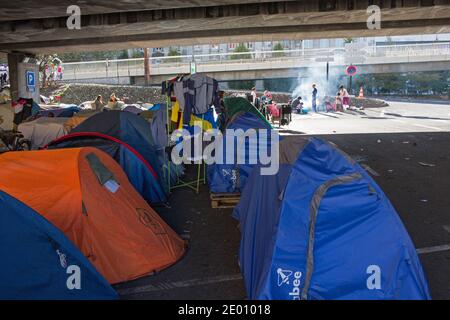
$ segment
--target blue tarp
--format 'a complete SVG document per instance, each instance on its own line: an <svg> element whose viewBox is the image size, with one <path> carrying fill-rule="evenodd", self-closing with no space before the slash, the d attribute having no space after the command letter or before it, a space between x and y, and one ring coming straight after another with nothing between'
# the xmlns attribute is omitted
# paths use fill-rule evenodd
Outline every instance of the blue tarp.
<svg viewBox="0 0 450 320"><path fill-rule="evenodd" d="M397 213L375 181L356 163L338 149L319 139L311 139L293 164L283 164L276 176L262 176L254 169L233 215L240 221L242 236L239 257L249 299L431 299L428 286L414 246Z"/></svg>
<svg viewBox="0 0 450 320"><path fill-rule="evenodd" d="M62 299L116 299L117 295L105 279L100 275L83 255L65 236L62 232L33 210L4 192L0 191L0 251L2 268L0 274L0 299Z"/></svg>
<svg viewBox="0 0 450 320"><path fill-rule="evenodd" d="M73 117L74 114L79 112L81 109L75 105L67 105L63 107L46 110L40 110L39 112L39 116L46 117L48 117L51 113L55 117L66 117L68 118Z"/></svg>
<svg viewBox="0 0 450 320"><path fill-rule="evenodd" d="M207 180L211 192L216 193L228 193L241 192L245 186L247 179L255 165L261 161L258 156L259 150L260 132L257 133L257 144L250 143L248 138L243 146L238 146L236 137L234 140L234 146L227 149L227 133L225 132L223 138L223 143L218 144L218 149L221 149L224 156L224 161L227 157L227 153L232 154L231 159L233 159L232 163L217 163L207 166ZM270 125L266 123L252 113L248 112L238 114L228 126L227 129L237 130L238 129L245 131L249 129L266 129L267 151L270 155L271 131ZM244 163L239 164L237 160L238 150L242 151L243 148L245 152L245 159ZM251 161L252 157L257 160L256 164Z"/></svg>

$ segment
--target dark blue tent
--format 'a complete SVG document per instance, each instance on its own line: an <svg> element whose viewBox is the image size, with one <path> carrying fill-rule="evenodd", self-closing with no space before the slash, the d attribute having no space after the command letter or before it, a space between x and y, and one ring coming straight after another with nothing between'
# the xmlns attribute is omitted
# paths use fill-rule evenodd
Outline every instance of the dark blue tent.
<svg viewBox="0 0 450 320"><path fill-rule="evenodd" d="M79 133L73 133L59 138L50 143L47 147L48 149L59 148L96 147L107 153L119 163L127 176L130 182L134 187L142 196L147 202L156 203L166 202L167 197L161 185L159 177L153 168L139 152L129 145L120 140L110 136L93 132Z"/></svg>
<svg viewBox="0 0 450 320"><path fill-rule="evenodd" d="M250 299L430 299L430 292L414 246L394 208L374 180L354 161L335 147L319 139L303 140L294 140L286 138L280 144L280 169L277 175L263 176L254 169L233 215L240 221L242 235L240 251L240 265Z"/></svg>
<svg viewBox="0 0 450 320"><path fill-rule="evenodd" d="M2 268L0 274L0 299L88 299L117 299L117 294L108 283L94 268L78 249L54 226L33 210L4 192L0 191L0 251Z"/></svg>
<svg viewBox="0 0 450 320"><path fill-rule="evenodd" d="M81 110L80 108L75 105L66 105L68 106L57 108L44 110L40 110L38 114L38 115L44 117L48 117L51 113L55 117L72 117Z"/></svg>
<svg viewBox="0 0 450 320"><path fill-rule="evenodd" d="M218 143L217 149L222 150L223 159L222 163L215 163L207 166L207 180L211 192L216 193L230 193L241 192L245 185L247 179L255 165L260 162L258 155L259 151L259 146L263 133L257 131L257 144L255 145L247 138L243 146L238 145L238 139L234 138L233 146L227 148L227 133L224 132L222 143ZM251 129L267 129L265 136L267 152L270 154L271 140L271 128L269 124L251 112L240 112L235 114L229 123L226 129L236 130L240 129L244 131ZM245 159L244 163L238 163L237 159L238 151L245 151ZM233 153L229 158L234 160L229 163L225 161L230 153ZM252 157L257 160L256 164L251 162Z"/></svg>
<svg viewBox="0 0 450 320"><path fill-rule="evenodd" d="M151 133L150 124L141 117L132 113L124 111L106 111L94 115L86 120L71 131L71 133L56 140L49 144L48 148L65 148L91 146L101 149L109 154L121 165L135 189L148 201L153 203L166 202L167 198L165 187L167 186L164 167L165 165L165 151L156 145L153 141Z"/></svg>

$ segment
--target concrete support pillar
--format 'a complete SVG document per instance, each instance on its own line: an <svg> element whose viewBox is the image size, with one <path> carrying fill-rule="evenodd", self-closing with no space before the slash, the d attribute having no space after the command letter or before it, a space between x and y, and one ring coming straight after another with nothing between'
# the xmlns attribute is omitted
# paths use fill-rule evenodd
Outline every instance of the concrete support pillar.
<svg viewBox="0 0 450 320"><path fill-rule="evenodd" d="M40 100L39 89L39 69L38 65L34 62L23 62L27 55L23 53L8 53L8 60L9 72L10 86L11 98L13 101L19 98L32 98L38 104ZM34 86L32 87L28 86L27 73L30 72L34 74Z"/></svg>
<svg viewBox="0 0 450 320"><path fill-rule="evenodd" d="M8 58L9 76L10 86L10 90L11 98L13 101L18 99L19 97L19 85L18 66L20 62L24 59L25 55L18 53L8 53L7 58Z"/></svg>

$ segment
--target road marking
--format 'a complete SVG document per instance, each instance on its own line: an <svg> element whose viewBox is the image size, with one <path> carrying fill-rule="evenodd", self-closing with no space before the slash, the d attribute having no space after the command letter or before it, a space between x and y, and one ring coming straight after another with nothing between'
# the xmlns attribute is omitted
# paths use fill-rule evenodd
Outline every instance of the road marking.
<svg viewBox="0 0 450 320"><path fill-rule="evenodd" d="M154 292L173 289L184 288L195 286L205 285L226 282L242 280L242 274L236 274L234 275L229 275L219 276L202 279L195 279L183 281L173 282L164 282L156 284L151 284L143 286L130 288L118 289L117 288L117 292L121 295L128 295L144 293Z"/></svg>
<svg viewBox="0 0 450 320"><path fill-rule="evenodd" d="M430 129L440 131L444 131L444 129L436 127L429 126L413 123L411 124L417 126Z"/></svg>
<svg viewBox="0 0 450 320"><path fill-rule="evenodd" d="M117 289L118 293L123 296L128 295L162 291L167 290L197 286L227 282L242 280L243 279L241 274L236 274L230 275L219 276L202 279L195 279L183 281L173 282L163 282L156 284L151 284L143 286L135 287L131 288ZM421 248L416 250L418 254L425 254L438 252L449 251L450 249L450 244L445 244L447 245L443 245Z"/></svg>
<svg viewBox="0 0 450 320"><path fill-rule="evenodd" d="M417 253L420 254L424 254L438 252L446 251L450 250L450 244L447 244L445 245L436 246L417 249Z"/></svg>

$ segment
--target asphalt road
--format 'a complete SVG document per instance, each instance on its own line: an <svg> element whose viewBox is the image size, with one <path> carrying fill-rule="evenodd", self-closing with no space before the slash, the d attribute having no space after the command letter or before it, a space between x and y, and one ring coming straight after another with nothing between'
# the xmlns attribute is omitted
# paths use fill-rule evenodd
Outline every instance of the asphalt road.
<svg viewBox="0 0 450 320"><path fill-rule="evenodd" d="M450 202L447 194L450 187L450 105L425 105L395 102L389 107L342 114L317 114L304 116L294 115L294 121L280 132L287 134L299 134L304 133L334 142L343 150L369 168L377 182L394 205L418 250L434 299L450 299ZM245 299L246 295L237 261L240 234L230 209L211 209L207 187L203 185L199 194L189 189L177 189L170 198L171 208L156 208L163 218L179 233L189 240L189 251L177 264L157 274L116 286L123 299Z"/></svg>
<svg viewBox="0 0 450 320"><path fill-rule="evenodd" d="M302 115L294 114L292 124L282 129L292 131L292 133L299 133L316 135L323 134L375 133L426 132L433 132L450 131L450 105L426 104L395 102L389 102L390 106L385 108L379 108L367 109L360 111L351 111L332 113L319 112L306 115Z"/></svg>

